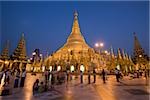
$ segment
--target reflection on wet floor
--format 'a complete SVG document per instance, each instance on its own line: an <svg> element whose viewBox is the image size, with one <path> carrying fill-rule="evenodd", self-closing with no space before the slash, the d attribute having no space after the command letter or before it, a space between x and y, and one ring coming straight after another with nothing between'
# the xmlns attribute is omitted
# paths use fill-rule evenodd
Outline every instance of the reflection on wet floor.
<svg viewBox="0 0 150 100"><path fill-rule="evenodd" d="M87 76L84 77L84 83L82 84L80 84L80 79L75 79L71 81L69 81L67 85L65 84L55 86L55 89L51 91L46 92L41 94L38 94L35 96L32 95L32 88L34 81L38 78L41 80L39 81L44 81L44 76L41 75L43 74L38 74L35 76L28 73L25 82L25 87L23 88L14 89L13 94L13 95L6 96L0 97L1 100L126 100L130 98L130 100L148 100L149 92L148 86L145 85L145 81L144 79L126 80L128 79L122 80L122 82L121 83L117 83L114 76L109 76L109 80L104 84L99 76L97 77L96 84L93 83L89 84L88 83ZM90 80L93 81L93 79Z"/></svg>

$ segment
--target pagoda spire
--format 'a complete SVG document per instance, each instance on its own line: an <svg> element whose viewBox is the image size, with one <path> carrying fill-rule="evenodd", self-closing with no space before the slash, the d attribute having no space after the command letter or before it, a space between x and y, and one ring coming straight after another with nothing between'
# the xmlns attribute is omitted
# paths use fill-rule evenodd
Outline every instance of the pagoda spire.
<svg viewBox="0 0 150 100"><path fill-rule="evenodd" d="M74 20L72 28L72 33L71 31L72 35L74 33L75 34L80 33L80 29L78 21L78 14L76 10L74 13Z"/></svg>
<svg viewBox="0 0 150 100"><path fill-rule="evenodd" d="M125 50L123 48L122 51L123 58L125 61L126 57Z"/></svg>
<svg viewBox="0 0 150 100"><path fill-rule="evenodd" d="M111 49L111 57L114 58L115 58L113 47L111 45L110 51Z"/></svg>
<svg viewBox="0 0 150 100"><path fill-rule="evenodd" d="M69 50L69 49L75 51L73 50L82 51L84 48L84 50L88 50L90 48L86 42L83 36L82 37L82 33L81 33L78 21L78 14L75 10L73 24L72 26L72 30L68 38L67 37L67 41L64 45L60 50L63 50L61 49L65 50L64 49Z"/></svg>
<svg viewBox="0 0 150 100"><path fill-rule="evenodd" d="M121 52L120 48L119 47L117 53L118 51L118 59L122 59Z"/></svg>
<svg viewBox="0 0 150 100"><path fill-rule="evenodd" d="M133 33L134 35L134 54L137 58L139 55L144 56L144 51L141 46L135 32Z"/></svg>
<svg viewBox="0 0 150 100"><path fill-rule="evenodd" d="M125 59L128 60L129 60L129 56L126 52L125 54Z"/></svg>
<svg viewBox="0 0 150 100"><path fill-rule="evenodd" d="M22 60L26 60L26 46L25 41L24 34L23 32L20 40L17 46L17 47L14 52L12 56L12 59Z"/></svg>
<svg viewBox="0 0 150 100"><path fill-rule="evenodd" d="M0 59L4 60L8 60L9 58L9 41L7 39L6 44L3 50L2 51L1 56L0 54Z"/></svg>
<svg viewBox="0 0 150 100"><path fill-rule="evenodd" d="M140 62L145 62L142 60L146 59L144 60L148 60L148 57L145 53L142 47L141 46L139 41L137 37L135 32L133 33L134 35L134 51L133 55L134 57L134 61L135 63Z"/></svg>
<svg viewBox="0 0 150 100"><path fill-rule="evenodd" d="M130 62L133 62L130 54L128 57L128 58Z"/></svg>

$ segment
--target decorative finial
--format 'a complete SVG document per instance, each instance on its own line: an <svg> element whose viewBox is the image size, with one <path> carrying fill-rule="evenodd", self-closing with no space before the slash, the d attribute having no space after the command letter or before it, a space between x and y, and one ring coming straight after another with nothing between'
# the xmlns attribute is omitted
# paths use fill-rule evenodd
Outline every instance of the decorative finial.
<svg viewBox="0 0 150 100"><path fill-rule="evenodd" d="M22 31L22 37L24 37L24 33Z"/></svg>
<svg viewBox="0 0 150 100"><path fill-rule="evenodd" d="M136 33L134 31L133 33L134 37Z"/></svg>
<svg viewBox="0 0 150 100"><path fill-rule="evenodd" d="M78 14L76 10L74 13L74 18L77 19Z"/></svg>

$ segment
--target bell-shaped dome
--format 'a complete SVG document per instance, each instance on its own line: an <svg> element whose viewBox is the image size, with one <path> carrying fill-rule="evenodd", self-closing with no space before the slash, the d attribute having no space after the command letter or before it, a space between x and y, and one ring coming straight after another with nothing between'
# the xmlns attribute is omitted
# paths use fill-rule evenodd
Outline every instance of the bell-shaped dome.
<svg viewBox="0 0 150 100"><path fill-rule="evenodd" d="M78 15L76 11L74 14L74 20L72 28L72 31L68 38L66 43L64 45L60 50L60 51L63 50L67 50L65 49L69 50L68 49L77 51L88 50L90 48L86 43L84 38L81 33L78 21Z"/></svg>

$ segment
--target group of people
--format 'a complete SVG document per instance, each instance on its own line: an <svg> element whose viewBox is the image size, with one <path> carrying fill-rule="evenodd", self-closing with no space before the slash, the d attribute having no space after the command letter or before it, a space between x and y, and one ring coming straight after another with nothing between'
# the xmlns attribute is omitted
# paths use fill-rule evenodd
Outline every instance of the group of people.
<svg viewBox="0 0 150 100"><path fill-rule="evenodd" d="M146 78L150 76L150 70L146 69L142 70L142 69L138 70L135 71L131 73L133 74L129 74L131 75L131 78L135 78L146 77Z"/></svg>
<svg viewBox="0 0 150 100"><path fill-rule="evenodd" d="M24 70L23 68L21 72L20 69L16 69L12 70L8 69L2 69L2 71L0 73L0 95L7 95L12 93L13 88L18 88L20 86L20 87L24 87L25 80L26 74L25 68ZM20 80L20 84L19 83Z"/></svg>
<svg viewBox="0 0 150 100"><path fill-rule="evenodd" d="M119 82L121 81L119 80L123 78L122 72L121 74L121 71L116 68L115 69L116 81Z"/></svg>
<svg viewBox="0 0 150 100"><path fill-rule="evenodd" d="M119 82L120 82L120 79L123 79L123 76L129 76L131 80L132 79L136 78L145 77L147 79L149 76L150 78L150 73L149 75L150 71L150 70L146 69L141 70L143 69L132 71L134 72L127 72L129 73L126 72L124 73L116 68L115 69L116 81Z"/></svg>
<svg viewBox="0 0 150 100"><path fill-rule="evenodd" d="M20 81L20 87L24 87L25 80L26 76L26 70L24 69L23 68L21 73L20 69L16 69L15 71L15 75L14 88L18 88L19 86L19 79Z"/></svg>
<svg viewBox="0 0 150 100"><path fill-rule="evenodd" d="M37 92L41 93L39 92L43 92L49 89L50 87L50 89L54 89L54 86L64 82L66 85L66 87L68 83L71 79L72 81L72 73L75 77L75 79L77 75L77 78L79 74L80 78L79 76L80 80L80 83L83 84L84 82L84 78L86 73L82 72L84 71L79 71L81 72L76 74L69 71L70 70L64 71L55 71L49 72L51 71L47 70L43 73L43 76L45 76L45 81L39 82L39 79L38 79L34 82L33 89L33 94L37 93ZM108 77L108 75L107 77L108 71L105 69L104 68L101 72L97 73L95 69L93 71L89 71L87 72L88 84L95 83L96 83L96 79L97 75L100 75L102 79L104 84L105 84ZM119 69L115 68L114 72L116 77L116 81L119 82L120 82L120 79L122 79L124 75ZM94 81L91 81L92 80Z"/></svg>
<svg viewBox="0 0 150 100"><path fill-rule="evenodd" d="M91 82L91 75L93 75L93 83L96 83L96 76L98 73L97 74L95 69L94 68L93 73L90 71L89 70L87 74L88 76L88 84L92 83ZM106 83L107 75L107 71L103 69L100 74L102 77L103 83ZM84 72L80 71L80 82L83 83L83 73Z"/></svg>
<svg viewBox="0 0 150 100"><path fill-rule="evenodd" d="M45 86L43 80L42 82L39 82L39 78L38 80L37 78L33 85L33 95L37 93L41 93L47 90L47 87L45 83ZM40 83L40 85L38 84Z"/></svg>
<svg viewBox="0 0 150 100"><path fill-rule="evenodd" d="M54 89L54 85L57 85L62 83L66 83L66 87L68 83L68 82L72 80L72 74L71 72L67 70L68 71L52 71L50 72L49 70L45 70L44 74L43 72L44 79L45 80L40 82L39 79L36 79L33 85L33 94L40 93L46 91L50 88L50 89ZM96 70L93 70L93 72L89 71L88 70L87 76L88 74L88 84L91 84L91 76L93 76L93 83L96 83L96 74L97 76ZM101 73L102 79L103 79L103 83L106 83L106 79L107 71L103 69ZM83 80L84 74L81 70L80 73L80 79L81 85L84 81Z"/></svg>
<svg viewBox="0 0 150 100"><path fill-rule="evenodd" d="M39 79L36 79L33 85L33 94L45 92L46 91L50 88L50 89L54 89L54 85L56 85L61 84L65 82L66 78L67 75L65 71L52 71L50 72L49 70L45 70L44 74L43 72L44 79L45 80L40 82Z"/></svg>

